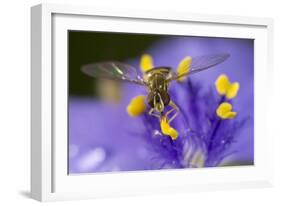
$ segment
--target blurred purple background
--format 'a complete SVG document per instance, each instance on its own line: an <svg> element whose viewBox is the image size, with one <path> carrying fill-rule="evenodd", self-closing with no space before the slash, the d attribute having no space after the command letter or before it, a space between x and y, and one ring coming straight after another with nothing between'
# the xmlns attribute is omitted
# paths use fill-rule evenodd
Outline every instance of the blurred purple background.
<svg viewBox="0 0 281 206"><path fill-rule="evenodd" d="M155 66L170 66L174 69L185 56L195 56L218 53L230 53L230 57L227 61L210 69L191 76L184 82L179 84L175 82L170 85L170 93L172 98L181 109L181 113L172 124L179 132L179 138L172 143L168 137L163 136L159 130L159 123L156 119L146 114L136 118L129 117L126 112L126 108L131 98L137 95L146 94L146 89L140 86L125 83L120 86L120 101L115 102L87 97L81 97L69 96L69 174L99 172L144 170L168 168L178 168L201 167L232 165L252 165L254 161L254 99L253 95L254 87L254 74L253 55L254 41L249 39L212 38L202 37L175 37L171 36L153 43L145 52L153 56ZM235 119L220 122L214 113L222 99L216 92L214 84L219 74L227 74L231 81L236 81L240 83L240 88L238 96L231 101L233 108L238 114ZM141 53L136 58L126 60L138 69ZM215 133L210 131L219 122L219 128Z"/></svg>

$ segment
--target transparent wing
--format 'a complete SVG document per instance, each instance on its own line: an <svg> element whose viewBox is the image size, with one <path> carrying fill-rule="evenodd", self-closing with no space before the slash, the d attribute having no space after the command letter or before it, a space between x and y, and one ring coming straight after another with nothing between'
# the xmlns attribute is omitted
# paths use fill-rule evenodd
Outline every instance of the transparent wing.
<svg viewBox="0 0 281 206"><path fill-rule="evenodd" d="M122 63L113 61L114 62L103 62L94 64L90 64L82 66L81 71L86 74L92 77L107 79L123 81L126 81L138 84L144 85L144 83L142 79L137 73L136 69L133 67L127 64Z"/></svg>
<svg viewBox="0 0 281 206"><path fill-rule="evenodd" d="M215 66L225 61L230 55L226 53L220 53L222 54L217 54L201 56L196 57L192 58L192 60L189 71L188 73L180 74L182 75L174 74L173 77L170 79L173 80L178 79L184 76L189 75L196 74L194 73L200 72Z"/></svg>

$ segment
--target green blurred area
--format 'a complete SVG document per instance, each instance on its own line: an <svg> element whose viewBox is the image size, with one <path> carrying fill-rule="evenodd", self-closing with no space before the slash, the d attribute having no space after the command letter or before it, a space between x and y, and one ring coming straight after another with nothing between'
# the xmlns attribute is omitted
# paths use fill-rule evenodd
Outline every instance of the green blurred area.
<svg viewBox="0 0 281 206"><path fill-rule="evenodd" d="M94 32L68 31L68 51L69 81L69 96L95 96L97 93L95 85L95 79L87 76L80 71L81 66L85 64L94 63L104 61L116 60L121 62L131 58L140 57L148 47L149 47L156 41L163 37L159 35L134 34L122 33Z"/></svg>

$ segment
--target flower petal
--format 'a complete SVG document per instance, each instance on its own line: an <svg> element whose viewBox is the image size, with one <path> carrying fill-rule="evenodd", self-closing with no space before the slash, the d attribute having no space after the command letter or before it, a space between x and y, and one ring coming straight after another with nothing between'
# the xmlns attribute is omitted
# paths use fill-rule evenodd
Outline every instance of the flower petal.
<svg viewBox="0 0 281 206"><path fill-rule="evenodd" d="M141 95L134 97L131 101L127 107L127 112L131 117L135 117L140 115L141 114L145 112L146 108L145 99L146 97L142 95Z"/></svg>
<svg viewBox="0 0 281 206"><path fill-rule="evenodd" d="M187 74L189 71L192 60L193 59L189 56L188 56L183 59L181 61L178 66L177 71L178 75L180 75ZM184 76L180 78L179 77L178 81L183 81L185 78L185 76Z"/></svg>
<svg viewBox="0 0 281 206"><path fill-rule="evenodd" d="M226 94L230 84L229 80L227 76L228 75L223 74L219 76L216 81L215 84L217 91L220 95L224 95Z"/></svg>
<svg viewBox="0 0 281 206"><path fill-rule="evenodd" d="M216 111L217 114L220 118L225 119L230 119L234 118L237 114L236 112L230 111L232 110L232 106L231 104L227 102L224 102L220 104Z"/></svg>
<svg viewBox="0 0 281 206"><path fill-rule="evenodd" d="M239 89L240 86L238 82L233 82L235 83L230 84L227 90L226 96L228 99L232 99L232 98L236 97L237 93L238 93Z"/></svg>
<svg viewBox="0 0 281 206"><path fill-rule="evenodd" d="M153 68L154 67L153 63L153 59L152 56L148 55L149 54L145 54L141 56L140 64L140 68L141 68L143 72L149 71L148 70Z"/></svg>

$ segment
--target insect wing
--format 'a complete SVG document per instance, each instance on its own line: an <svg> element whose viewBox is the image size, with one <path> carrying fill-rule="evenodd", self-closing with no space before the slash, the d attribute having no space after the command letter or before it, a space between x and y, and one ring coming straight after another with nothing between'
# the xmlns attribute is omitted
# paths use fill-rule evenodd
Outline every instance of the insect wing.
<svg viewBox="0 0 281 206"><path fill-rule="evenodd" d="M219 54L200 56L192 58L192 61L190 67L189 72L179 75L175 74L172 78L172 80L178 79L184 76L194 74L198 72L203 71L219 64L225 61L230 55L226 53L221 53L223 54Z"/></svg>
<svg viewBox="0 0 281 206"><path fill-rule="evenodd" d="M142 78L137 74L137 70L133 67L127 64L122 63L118 62L101 62L103 63L90 64L82 66L81 71L89 76L99 78L114 80L125 81L143 85L144 84Z"/></svg>

